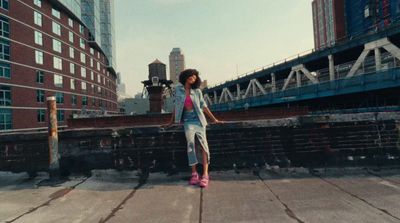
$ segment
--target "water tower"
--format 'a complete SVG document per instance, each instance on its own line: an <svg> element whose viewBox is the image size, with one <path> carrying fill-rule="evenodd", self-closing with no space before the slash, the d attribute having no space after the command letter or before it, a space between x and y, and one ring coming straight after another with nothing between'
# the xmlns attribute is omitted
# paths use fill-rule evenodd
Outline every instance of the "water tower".
<svg viewBox="0 0 400 223"><path fill-rule="evenodd" d="M166 71L166 65L157 59L155 61L149 64L149 71L148 80L142 81L147 91L149 97L150 107L150 113L161 113L163 105L163 95L166 88L171 89L170 85L172 84L172 80L167 80Z"/></svg>

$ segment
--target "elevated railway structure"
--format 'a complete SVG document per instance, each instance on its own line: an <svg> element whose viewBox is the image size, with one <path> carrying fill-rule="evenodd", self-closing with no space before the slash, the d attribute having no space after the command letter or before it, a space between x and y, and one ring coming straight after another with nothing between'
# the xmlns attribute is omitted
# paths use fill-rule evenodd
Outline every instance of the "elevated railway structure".
<svg viewBox="0 0 400 223"><path fill-rule="evenodd" d="M203 91L206 102L214 111L222 111L246 109L253 107L277 107L295 105L309 106L313 110L321 110L329 108L338 109L361 107L398 107L400 103L398 95L400 83L400 26L392 26L386 30L352 39L345 42L339 43L332 47L317 51L313 51L307 54L288 60L281 61L280 63L267 66L241 76L236 79L208 88Z"/></svg>

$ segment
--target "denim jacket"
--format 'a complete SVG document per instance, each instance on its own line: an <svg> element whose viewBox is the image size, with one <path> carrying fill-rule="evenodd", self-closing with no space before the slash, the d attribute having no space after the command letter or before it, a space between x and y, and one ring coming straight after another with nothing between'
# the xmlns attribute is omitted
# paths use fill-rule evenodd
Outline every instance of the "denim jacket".
<svg viewBox="0 0 400 223"><path fill-rule="evenodd" d="M195 111L198 116L201 123L203 127L207 127L207 122L205 116L203 112L203 108L207 106L204 100L203 95L200 89L190 89L190 96L193 103L193 107ZM180 123L182 116L184 107L184 103L186 95L185 94L185 90L184 86L180 83L178 83L175 88L175 123Z"/></svg>

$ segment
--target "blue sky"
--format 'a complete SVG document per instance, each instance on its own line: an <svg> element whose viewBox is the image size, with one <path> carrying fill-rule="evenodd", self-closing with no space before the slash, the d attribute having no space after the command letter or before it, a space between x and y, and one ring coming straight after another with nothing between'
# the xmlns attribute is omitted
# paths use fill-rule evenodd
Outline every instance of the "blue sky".
<svg viewBox="0 0 400 223"><path fill-rule="evenodd" d="M148 78L148 64L157 58L167 65L167 75L169 75L168 56L173 47L181 47L185 57L186 67L198 69L202 78L208 80L209 86L234 78L239 75L313 48L313 40L311 0L186 0L115 0L115 22L117 54L117 71L121 72L123 81L126 85L127 91L130 96L142 91L143 87L141 81Z"/></svg>

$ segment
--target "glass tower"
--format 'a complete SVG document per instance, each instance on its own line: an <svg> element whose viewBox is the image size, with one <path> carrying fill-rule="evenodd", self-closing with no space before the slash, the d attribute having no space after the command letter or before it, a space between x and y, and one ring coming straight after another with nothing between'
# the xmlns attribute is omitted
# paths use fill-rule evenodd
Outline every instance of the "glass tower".
<svg viewBox="0 0 400 223"><path fill-rule="evenodd" d="M100 29L101 35L101 46L108 58L109 62L109 66L116 68L115 59L115 54L116 56L115 49L116 44L115 46L114 13L114 2L111 0L99 0L100 4L100 15L101 31Z"/></svg>
<svg viewBox="0 0 400 223"><path fill-rule="evenodd" d="M81 20L82 20L81 11L81 0L59 0L59 2L60 2L66 7L77 17Z"/></svg>
<svg viewBox="0 0 400 223"><path fill-rule="evenodd" d="M114 4L113 0L58 0L72 12L87 26L90 31L89 41L96 42L101 48L104 52L107 57L108 61L108 66L112 67L116 70L115 55L115 41L114 18Z"/></svg>

